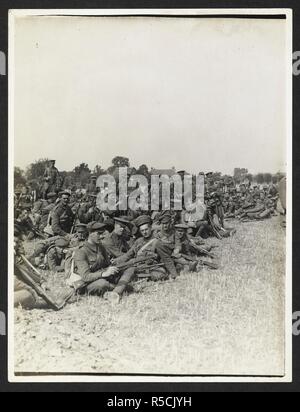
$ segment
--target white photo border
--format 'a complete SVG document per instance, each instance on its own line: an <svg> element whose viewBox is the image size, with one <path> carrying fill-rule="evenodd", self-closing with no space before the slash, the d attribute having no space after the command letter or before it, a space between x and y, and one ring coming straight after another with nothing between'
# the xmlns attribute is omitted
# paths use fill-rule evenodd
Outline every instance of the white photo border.
<svg viewBox="0 0 300 412"><path fill-rule="evenodd" d="M157 382L162 383L242 383L292 383L292 215L293 211L292 206L293 197L292 192L293 180L292 145L292 115L293 111L292 98L293 74L292 70L293 54L293 9L245 9L240 9L95 9L21 9L9 11L9 62L8 66L9 84L9 124L8 147L8 260L8 379L10 383L110 383L114 382L151 383ZM286 332L285 347L285 375L281 377L253 377L242 376L238 377L224 376L175 376L105 375L86 375L82 374L72 375L51 374L47 375L33 374L29 376L17 376L14 371L14 309L12 296L14 291L13 272L14 251L13 246L13 231L14 213L13 209L14 195L14 72L15 65L14 56L14 45L15 19L19 17L32 16L51 16L128 16L187 16L203 16L212 17L216 15L225 17L229 15L244 16L256 15L261 16L272 16L285 15L287 24L286 38L287 50L286 62L287 66L286 75L287 93L286 97L287 123L286 133L287 137L287 218L286 288L285 325Z"/></svg>

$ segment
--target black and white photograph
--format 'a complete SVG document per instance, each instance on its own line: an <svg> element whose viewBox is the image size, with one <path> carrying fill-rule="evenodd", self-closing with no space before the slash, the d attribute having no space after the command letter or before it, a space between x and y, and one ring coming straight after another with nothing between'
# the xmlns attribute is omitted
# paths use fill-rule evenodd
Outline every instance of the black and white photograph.
<svg viewBox="0 0 300 412"><path fill-rule="evenodd" d="M114 381L250 381L291 382L292 276L291 272L292 96L292 11L286 9L134 10L11 10L9 18L9 297L9 372L11 381Z"/></svg>

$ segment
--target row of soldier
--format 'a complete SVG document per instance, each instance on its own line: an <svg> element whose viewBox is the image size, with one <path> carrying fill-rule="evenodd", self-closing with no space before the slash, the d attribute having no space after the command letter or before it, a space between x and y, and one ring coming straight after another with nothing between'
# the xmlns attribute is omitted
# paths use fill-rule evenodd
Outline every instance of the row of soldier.
<svg viewBox="0 0 300 412"><path fill-rule="evenodd" d="M206 194L206 213L197 220L186 211L179 211L146 213L141 211L117 212L102 211L97 208L95 192L84 195L73 194L68 191L62 191L58 196L56 192L49 192L46 199L40 199L33 205L19 203L15 223L16 265L24 253L21 239L44 239L35 242L36 246L34 252L26 260L30 268L37 273L44 270L56 272L64 272L67 286L78 294L96 294L114 303L119 302L125 292L130 289L130 285L135 279L144 278L154 281L163 281L169 279L176 279L182 271L200 271L204 264L212 268L217 268L216 257L205 243L209 236L221 238L234 235L235 229L226 227L225 220L232 218L261 220L276 214L276 204L278 196L274 185L267 188L244 187L239 193L233 187L229 193L215 192L211 191ZM38 306L40 298L21 276L17 276L15 292L15 304L29 308ZM46 278L42 276L36 280L41 286ZM67 290L68 297L71 292Z"/></svg>

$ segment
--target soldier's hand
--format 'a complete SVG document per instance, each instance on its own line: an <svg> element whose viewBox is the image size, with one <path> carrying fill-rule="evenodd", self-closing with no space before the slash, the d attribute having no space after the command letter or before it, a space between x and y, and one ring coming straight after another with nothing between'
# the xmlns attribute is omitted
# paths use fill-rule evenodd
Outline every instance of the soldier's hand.
<svg viewBox="0 0 300 412"><path fill-rule="evenodd" d="M112 266L110 267L104 272L102 276L103 278L107 278L111 276L117 275L119 273L119 269L116 267Z"/></svg>

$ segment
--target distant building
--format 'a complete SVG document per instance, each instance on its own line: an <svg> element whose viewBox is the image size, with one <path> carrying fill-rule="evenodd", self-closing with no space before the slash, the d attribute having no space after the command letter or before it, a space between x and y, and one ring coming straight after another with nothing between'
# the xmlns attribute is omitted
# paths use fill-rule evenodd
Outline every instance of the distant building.
<svg viewBox="0 0 300 412"><path fill-rule="evenodd" d="M175 175L176 173L176 169L174 167L171 169L156 169L152 168L150 172L151 176L152 175L160 176L165 175L169 177L171 177Z"/></svg>

